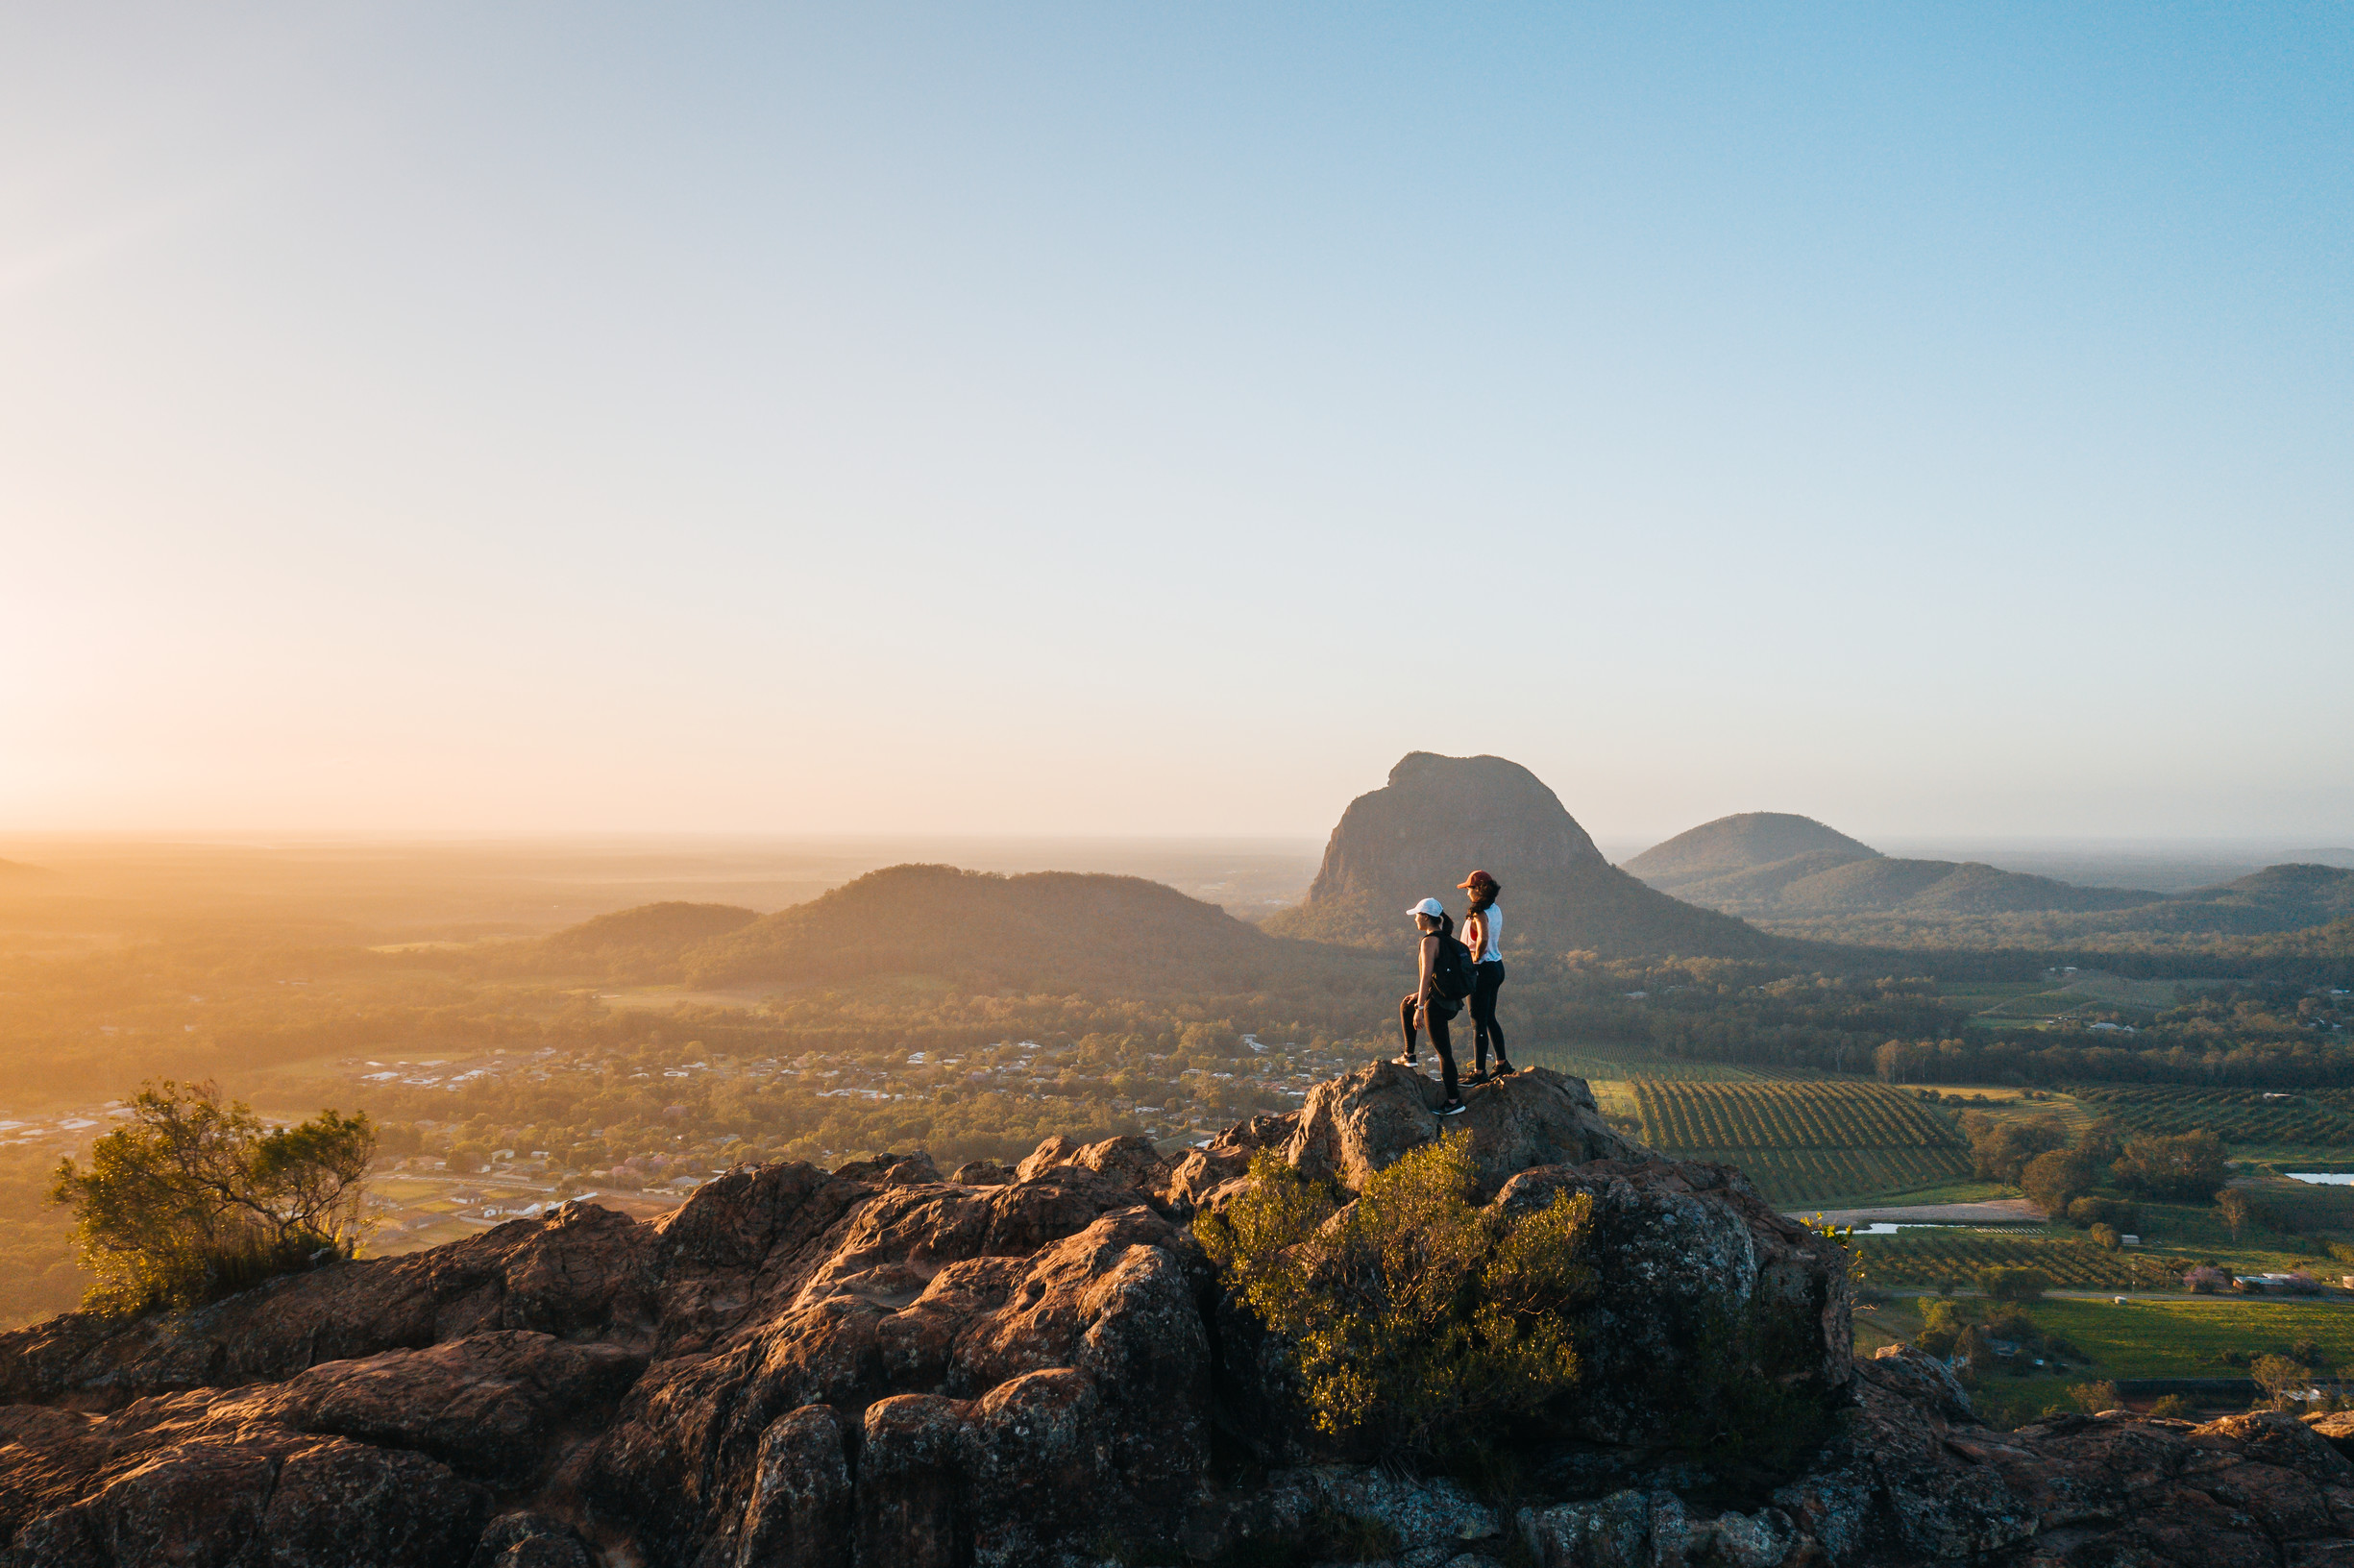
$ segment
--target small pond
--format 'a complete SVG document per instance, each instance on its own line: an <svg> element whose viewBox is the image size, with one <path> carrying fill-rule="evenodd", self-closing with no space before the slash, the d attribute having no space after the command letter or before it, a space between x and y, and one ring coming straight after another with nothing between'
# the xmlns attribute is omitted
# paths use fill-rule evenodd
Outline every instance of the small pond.
<svg viewBox="0 0 2354 1568"><path fill-rule="evenodd" d="M2288 1178L2300 1182L2318 1185L2354 1186L2354 1172L2336 1173L2328 1172L2287 1172Z"/></svg>

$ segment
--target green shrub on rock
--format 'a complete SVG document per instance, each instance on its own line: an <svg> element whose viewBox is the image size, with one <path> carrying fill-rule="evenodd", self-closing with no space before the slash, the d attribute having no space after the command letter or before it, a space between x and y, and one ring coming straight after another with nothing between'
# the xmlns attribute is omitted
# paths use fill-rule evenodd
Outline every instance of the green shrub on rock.
<svg viewBox="0 0 2354 1568"><path fill-rule="evenodd" d="M1316 1429L1329 1434L1378 1433L1382 1447L1400 1453L1432 1453L1475 1442L1492 1419L1534 1411L1576 1384L1581 1369L1568 1316L1591 1292L1593 1278L1584 1257L1591 1218L1591 1198L1562 1191L1544 1209L1509 1220L1497 1209L1473 1204L1476 1179L1468 1137L1458 1135L1414 1150L1372 1177L1345 1208L1329 1188L1306 1179L1266 1150L1253 1158L1254 1189L1194 1222L1195 1235L1259 1320L1295 1345L1304 1395Z"/></svg>
<svg viewBox="0 0 2354 1568"><path fill-rule="evenodd" d="M135 1096L128 1122L95 1140L86 1167L69 1158L57 1168L51 1199L73 1210L83 1264L95 1278L85 1306L112 1315L198 1305L283 1274L354 1254L365 1232L362 1184L375 1151L375 1130L365 1112L347 1118L331 1109L293 1128L268 1128L241 1102L224 1102L216 1085L166 1082Z"/></svg>

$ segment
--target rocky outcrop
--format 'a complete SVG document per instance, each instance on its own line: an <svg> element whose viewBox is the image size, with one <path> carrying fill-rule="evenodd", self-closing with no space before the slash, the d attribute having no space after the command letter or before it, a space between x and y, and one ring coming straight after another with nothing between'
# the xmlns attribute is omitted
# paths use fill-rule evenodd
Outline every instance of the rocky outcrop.
<svg viewBox="0 0 2354 1568"><path fill-rule="evenodd" d="M1641 1151L1606 1126L1585 1083L1538 1066L1493 1085L1474 1086L1465 1093L1466 1113L1442 1123L1435 1115L1444 1095L1437 1082L1394 1063L1376 1063L1312 1090L1284 1148L1286 1160L1305 1174L1335 1179L1351 1190L1403 1155L1442 1136L1468 1135L1484 1189L1491 1193L1517 1171L1634 1156Z"/></svg>
<svg viewBox="0 0 2354 1568"><path fill-rule="evenodd" d="M434 1251L286 1278L210 1308L119 1326L72 1315L0 1339L0 1565L110 1568L145 1564L466 1564L470 1568L844 1568L1312 1559L1379 1552L1413 1568L1622 1564L2354 1562L2354 1474L2334 1429L2259 1415L2196 1427L2111 1416L1989 1432L1942 1364L1910 1351L1852 1361L1842 1260L1834 1244L1772 1212L1734 1170L1654 1158L1607 1130L1580 1082L1536 1071L1471 1090L1471 1113L1441 1124L1426 1081L1379 1064L1318 1088L1299 1113L1256 1118L1172 1161L1137 1139L1049 1141L1019 1165L940 1175L921 1156L885 1156L829 1172L796 1164L735 1170L651 1227L579 1203ZM1577 1326L1585 1381L1526 1448L1513 1499L1364 1462L1299 1421L1287 1354L1224 1292L1184 1221L1235 1196L1262 1151L1345 1188L1453 1130L1469 1137L1487 1202L1508 1215L1574 1191L1592 1200L1595 1290ZM1783 1460L1732 1462L1690 1441L1689 1418L1753 1406L1815 1419Z"/></svg>

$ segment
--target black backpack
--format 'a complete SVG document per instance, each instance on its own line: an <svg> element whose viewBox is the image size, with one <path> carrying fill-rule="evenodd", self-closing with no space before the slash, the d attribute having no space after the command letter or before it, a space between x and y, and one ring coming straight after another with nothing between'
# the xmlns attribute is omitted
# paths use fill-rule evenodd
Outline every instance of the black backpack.
<svg viewBox="0 0 2354 1568"><path fill-rule="evenodd" d="M1450 935L1440 935L1438 939L1438 949L1433 966L1432 990L1446 999L1459 1001L1468 997L1474 989L1476 972L1470 950L1463 942Z"/></svg>

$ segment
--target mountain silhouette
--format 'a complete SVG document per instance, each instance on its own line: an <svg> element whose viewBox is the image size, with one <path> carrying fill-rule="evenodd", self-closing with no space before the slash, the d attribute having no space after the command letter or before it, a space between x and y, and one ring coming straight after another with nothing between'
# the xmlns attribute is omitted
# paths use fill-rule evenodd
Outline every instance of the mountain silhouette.
<svg viewBox="0 0 2354 1568"><path fill-rule="evenodd" d="M1354 970L1357 958L1276 938L1222 910L1159 883L1130 876L1049 871L1012 875L913 863L872 871L808 902L774 912L687 950L680 961L685 977L698 984L765 981L835 983L878 974L959 975L1015 985L1189 987L1212 992L1258 987L1306 968Z"/></svg>
<svg viewBox="0 0 2354 1568"><path fill-rule="evenodd" d="M1692 903L1738 916L1787 919L1865 914L1950 915L2116 912L2155 903L2163 896L2152 892L2083 887L2038 875L2008 871L1980 863L1890 857L1810 818L1786 813L1747 813L1722 818L1686 831L1629 860L1625 868L1653 887Z"/></svg>
<svg viewBox="0 0 2354 1568"><path fill-rule="evenodd" d="M1778 951L1783 944L1740 921L1678 901L1609 864L1551 789L1521 765L1493 755L1459 758L1413 751L1392 768L1385 786L1353 800L1331 836L1318 874L1302 903L1269 918L1263 927L1272 934L1368 946L1395 946L1411 938L1406 909L1423 896L1438 896L1459 919L1466 900L1455 888L1474 868L1487 870L1502 882L1508 947L1526 941L1549 951L1592 950L1610 955L1665 954L1741 956Z"/></svg>

